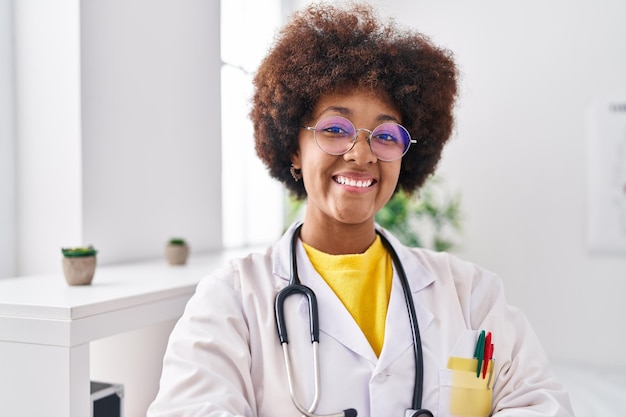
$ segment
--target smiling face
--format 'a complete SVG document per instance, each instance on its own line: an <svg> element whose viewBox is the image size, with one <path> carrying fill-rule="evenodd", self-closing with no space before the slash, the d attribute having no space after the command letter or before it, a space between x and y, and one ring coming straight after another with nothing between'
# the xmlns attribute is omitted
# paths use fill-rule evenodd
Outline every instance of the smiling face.
<svg viewBox="0 0 626 417"><path fill-rule="evenodd" d="M392 195L397 185L402 159L390 162L381 161L371 152L367 139L369 133L363 130L359 131L355 146L343 155L329 155L320 149L314 139L314 131L302 129L299 135L299 151L292 159L293 165L302 170L303 180L307 195L307 208L304 222L303 237L306 229L307 235L336 236L338 231L356 231L374 237L374 216L385 205ZM346 94L333 94L321 96L312 112L311 120L306 121L305 126L314 126L321 118L329 116L341 116L351 121L357 129L364 128L370 130L385 122L401 123L400 113L393 104L382 95L367 91L354 90Z"/></svg>

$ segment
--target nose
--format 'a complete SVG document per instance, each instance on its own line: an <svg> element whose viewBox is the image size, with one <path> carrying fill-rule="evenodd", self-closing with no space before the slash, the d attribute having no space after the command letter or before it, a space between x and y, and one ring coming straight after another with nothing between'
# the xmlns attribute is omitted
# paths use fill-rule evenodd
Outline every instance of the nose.
<svg viewBox="0 0 626 417"><path fill-rule="evenodd" d="M351 149L343 155L344 159L347 161L354 161L361 164L375 163L378 159L371 149L369 140L370 140L371 131L361 128L357 130L357 136Z"/></svg>

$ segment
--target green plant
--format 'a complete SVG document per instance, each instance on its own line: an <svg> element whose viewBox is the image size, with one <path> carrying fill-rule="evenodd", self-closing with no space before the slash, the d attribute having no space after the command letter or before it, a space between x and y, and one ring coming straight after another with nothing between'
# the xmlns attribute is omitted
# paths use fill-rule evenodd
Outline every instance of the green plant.
<svg viewBox="0 0 626 417"><path fill-rule="evenodd" d="M395 194L387 204L376 216L377 223L389 230L405 244L409 246L425 247L439 251L451 250L456 245L455 241L461 229L461 199L458 193L450 193L446 188L441 177L431 176L417 193L411 195L401 191Z"/></svg>
<svg viewBox="0 0 626 417"><path fill-rule="evenodd" d="M81 247L65 248L61 248L62 254L63 256L68 258L79 257L95 256L97 254L97 250L92 246Z"/></svg>
<svg viewBox="0 0 626 417"><path fill-rule="evenodd" d="M172 238L167 242L171 245L175 245L180 246L186 245L186 241L182 238Z"/></svg>

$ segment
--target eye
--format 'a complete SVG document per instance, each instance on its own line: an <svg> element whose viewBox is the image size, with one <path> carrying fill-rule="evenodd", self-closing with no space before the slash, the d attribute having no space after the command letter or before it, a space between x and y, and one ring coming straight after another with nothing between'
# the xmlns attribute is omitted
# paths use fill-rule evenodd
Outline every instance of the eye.
<svg viewBox="0 0 626 417"><path fill-rule="evenodd" d="M322 131L329 134L336 135L346 135L348 134L347 130L343 127L339 125L332 125L330 126L324 127Z"/></svg>
<svg viewBox="0 0 626 417"><path fill-rule="evenodd" d="M385 146L400 146L404 147L410 140L408 133L402 126L394 123L385 123L374 129L373 138L378 144Z"/></svg>
<svg viewBox="0 0 626 417"><path fill-rule="evenodd" d="M352 137L354 134L354 128L349 121L340 117L329 117L321 120L317 125L317 132L326 136L330 138L341 138Z"/></svg>
<svg viewBox="0 0 626 417"><path fill-rule="evenodd" d="M378 142L385 143L394 143L398 141L397 137L390 133L384 132L376 135L375 138Z"/></svg>

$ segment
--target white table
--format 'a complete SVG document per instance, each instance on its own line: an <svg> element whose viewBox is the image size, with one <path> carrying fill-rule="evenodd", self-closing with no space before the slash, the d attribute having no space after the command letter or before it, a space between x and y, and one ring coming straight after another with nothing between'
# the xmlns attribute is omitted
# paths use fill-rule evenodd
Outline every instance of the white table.
<svg viewBox="0 0 626 417"><path fill-rule="evenodd" d="M243 251L226 251L199 257L192 256L186 266L168 266L164 260L134 264L98 267L91 286L67 286L60 270L58 274L0 279L0 416L87 417L90 413L90 342L99 339L179 317L200 279L235 256L241 255Z"/></svg>

